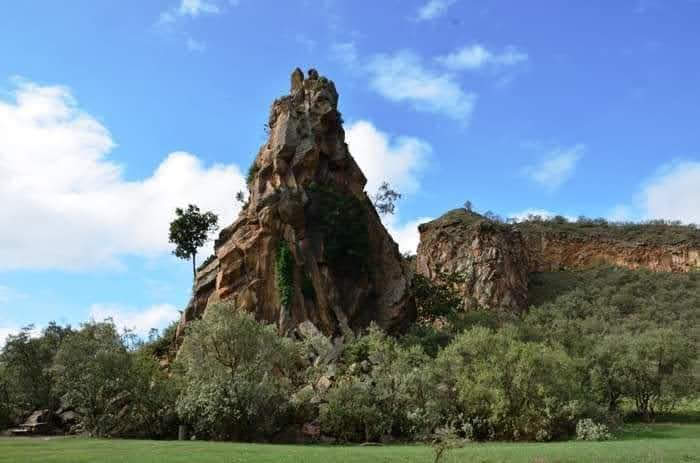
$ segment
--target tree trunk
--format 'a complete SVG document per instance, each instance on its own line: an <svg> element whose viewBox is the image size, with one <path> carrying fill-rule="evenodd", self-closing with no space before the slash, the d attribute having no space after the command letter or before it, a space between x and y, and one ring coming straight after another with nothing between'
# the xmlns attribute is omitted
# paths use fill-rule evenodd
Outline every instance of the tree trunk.
<svg viewBox="0 0 700 463"><path fill-rule="evenodd" d="M193 279L196 279L196 262L195 264L196 258L196 253L193 253L192 256L192 263L193 275Z"/></svg>

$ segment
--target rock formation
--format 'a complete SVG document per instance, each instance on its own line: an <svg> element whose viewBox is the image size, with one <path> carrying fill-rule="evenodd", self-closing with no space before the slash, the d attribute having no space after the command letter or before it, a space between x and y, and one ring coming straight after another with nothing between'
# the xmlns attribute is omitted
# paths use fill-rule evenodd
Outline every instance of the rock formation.
<svg viewBox="0 0 700 463"><path fill-rule="evenodd" d="M647 269L655 271L686 272L700 269L700 230L692 240L669 243L629 239L617 235L614 227L606 234L588 234L577 232L578 224L569 224L565 229L552 222L526 223L509 225L496 222L464 209L457 209L419 227L420 239L416 261L416 272L438 283L449 283L458 293L467 307L479 306L520 312L527 308L528 274L537 272L586 269L600 264L635 269Z"/></svg>
<svg viewBox="0 0 700 463"><path fill-rule="evenodd" d="M250 170L248 179L249 197L237 220L223 230L215 243L216 258L198 272L191 301L182 317L180 329L190 320L202 316L208 304L218 300L232 300L238 309L253 312L259 320L276 323L283 333L306 321L310 321L326 335L334 335L368 325L372 321L389 331L411 322L416 309L410 293L410 278L402 264L398 247L384 228L371 202L364 191L366 179L350 153L345 142L341 116L337 109L338 95L334 83L310 69L307 79L298 68L291 76L291 94L276 100L272 105L268 125L270 138L261 148Z"/></svg>
<svg viewBox="0 0 700 463"><path fill-rule="evenodd" d="M441 283L450 283L463 299L466 307L480 306L517 312L525 309L527 304L528 260L523 239L520 233L517 229L490 221L476 214L460 208L449 212L438 219L419 226L420 240L416 260L417 272L433 281Z"/></svg>

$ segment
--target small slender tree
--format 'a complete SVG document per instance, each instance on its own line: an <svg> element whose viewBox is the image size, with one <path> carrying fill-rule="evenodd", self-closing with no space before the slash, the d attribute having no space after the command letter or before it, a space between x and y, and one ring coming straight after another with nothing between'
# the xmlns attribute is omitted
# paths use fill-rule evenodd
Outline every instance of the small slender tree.
<svg viewBox="0 0 700 463"><path fill-rule="evenodd" d="M173 252L173 254L182 259L191 259L194 278L196 276L196 258L197 250L207 242L210 234L218 229L218 216L212 212L209 211L202 213L197 206L190 204L185 211L181 208L175 209L176 217L170 224L169 237L169 241L177 246Z"/></svg>
<svg viewBox="0 0 700 463"><path fill-rule="evenodd" d="M393 189L391 187L388 182L384 181L380 186L373 198L373 204L380 215L394 214L395 210L395 205L398 200L401 199L402 195Z"/></svg>

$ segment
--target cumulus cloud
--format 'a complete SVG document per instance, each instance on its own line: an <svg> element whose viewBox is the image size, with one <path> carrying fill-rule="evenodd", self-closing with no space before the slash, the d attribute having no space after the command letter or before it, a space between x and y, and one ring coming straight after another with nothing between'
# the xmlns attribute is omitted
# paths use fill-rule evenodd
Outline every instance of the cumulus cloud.
<svg viewBox="0 0 700 463"><path fill-rule="evenodd" d="M0 269L74 269L118 265L122 255L157 255L171 250L167 239L168 225L175 207L193 203L219 214L222 223L230 223L238 211L233 198L236 191L245 190L245 181L238 166L218 164L206 166L197 157L185 152L169 153L150 177L136 181L125 180L120 165L107 158L115 144L110 132L96 119L79 108L69 89L58 86L40 86L27 82L18 82L10 101L0 100L0 186L0 202L3 206L3 222L12 226L0 227Z"/></svg>
<svg viewBox="0 0 700 463"><path fill-rule="evenodd" d="M432 152L432 146L425 141L415 137L401 136L394 137L376 128L370 121L360 120L350 125L346 130L346 138L350 151L367 178L366 190L370 196L375 193L382 182L386 181L394 188L406 196L415 193L419 190L421 173L427 165L427 161ZM401 251L415 253L419 238L417 228L418 224L431 220L430 218L421 218L405 221L400 218L399 207L395 215L389 214L382 217L384 225L397 243Z"/></svg>
<svg viewBox="0 0 700 463"><path fill-rule="evenodd" d="M173 306L169 304L163 304L155 305L142 309L135 309L113 304L95 304L90 307L90 318L96 321L100 322L108 319L112 319L114 323L120 330L124 329L131 330L136 334L143 336L147 335L152 328L161 329L179 318L179 311Z"/></svg>
<svg viewBox="0 0 700 463"><path fill-rule="evenodd" d="M426 166L426 162L432 151L431 145L425 141L418 138L405 136L392 137L376 128L370 121L360 120L351 124L346 130L346 138L350 151L367 178L366 189L370 195L376 192L381 183L385 181L400 192L406 194L410 194L418 191L420 174Z"/></svg>
<svg viewBox="0 0 700 463"><path fill-rule="evenodd" d="M473 111L477 97L475 93L464 90L453 75L431 69L425 65L419 56L407 49L393 54L382 54L374 55L365 66L370 76L370 87L379 94L392 101L410 103L416 110L443 114L460 121L468 122Z"/></svg>
<svg viewBox="0 0 700 463"><path fill-rule="evenodd" d="M415 254L419 243L419 237L418 226L423 223L433 220L431 217L420 217L416 219L405 222L400 222L398 215L387 215L382 217L382 222L393 238L398 243L400 251L403 253Z"/></svg>
<svg viewBox="0 0 700 463"><path fill-rule="evenodd" d="M417 13L417 19L420 21L430 20L435 19L446 14L450 6L457 2L455 0L429 0L420 7Z"/></svg>
<svg viewBox="0 0 700 463"><path fill-rule="evenodd" d="M695 223L700 224L700 161L681 161L663 167L657 175L642 188L641 197L641 203L646 219L660 219L679 220L686 223Z"/></svg>
<svg viewBox="0 0 700 463"><path fill-rule="evenodd" d="M222 11L216 1L208 0L180 0L179 4L160 14L159 23L166 24L175 22L178 18L185 17L190 17L195 18L204 14L218 14Z"/></svg>
<svg viewBox="0 0 700 463"><path fill-rule="evenodd" d="M501 52L494 52L489 50L481 44L471 44L463 47L448 55L436 57L436 61L445 67L453 71L476 70L486 67L491 67L497 69L501 69L522 63L528 61L528 55L513 46L508 46Z"/></svg>
<svg viewBox="0 0 700 463"><path fill-rule="evenodd" d="M557 147L549 151L544 159L539 164L527 166L523 171L530 179L551 191L558 189L564 183L571 178L579 161L583 156L585 149L585 145L580 144L569 147Z"/></svg>

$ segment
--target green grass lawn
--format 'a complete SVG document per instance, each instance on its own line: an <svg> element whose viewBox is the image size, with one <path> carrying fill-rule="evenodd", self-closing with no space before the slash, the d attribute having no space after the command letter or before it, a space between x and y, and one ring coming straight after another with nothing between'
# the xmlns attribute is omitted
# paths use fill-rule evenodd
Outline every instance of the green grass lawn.
<svg viewBox="0 0 700 463"><path fill-rule="evenodd" d="M148 463L165 462L200 463L227 462L294 463L387 462L433 462L432 448L420 445L398 445L372 447L350 446L300 446L228 443L119 440L60 438L0 438L0 462L72 463L91 462L125 463L140 462ZM606 442L511 443L468 444L465 448L454 451L445 458L445 462L493 463L498 462L548 463L559 462L700 462L700 424L677 424L666 423L650 425L636 424L628 426L618 440Z"/></svg>

